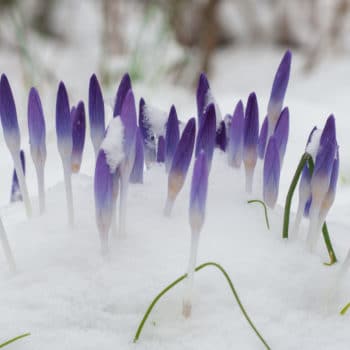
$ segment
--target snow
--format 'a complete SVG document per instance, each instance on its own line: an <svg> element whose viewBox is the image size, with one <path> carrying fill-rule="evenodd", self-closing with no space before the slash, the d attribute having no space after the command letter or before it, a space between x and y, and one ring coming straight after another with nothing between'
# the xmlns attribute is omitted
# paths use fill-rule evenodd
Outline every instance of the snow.
<svg viewBox="0 0 350 350"><path fill-rule="evenodd" d="M103 149L106 155L106 159L111 173L114 173L118 165L124 157L123 145L124 133L124 128L122 123L120 117L117 117L112 119L109 123L107 128L105 137L102 142L100 148Z"/></svg>
<svg viewBox="0 0 350 350"><path fill-rule="evenodd" d="M310 154L314 160L316 157L320 143L320 139L322 134L322 130L318 129L315 129L312 134L311 137L310 141L307 145L306 148L306 152Z"/></svg>
<svg viewBox="0 0 350 350"><path fill-rule="evenodd" d="M150 125L153 132L158 136L163 135L164 137L165 131L165 125L167 120L168 114L164 111L147 103L145 103L144 108L144 113L146 118L146 122Z"/></svg>
<svg viewBox="0 0 350 350"><path fill-rule="evenodd" d="M158 303L145 326L138 345L131 344L136 329L148 305L159 291L187 270L191 238L188 215L191 168L188 174L185 185L175 202L171 219L162 216L167 190L167 177L163 165L156 164L146 171L143 185L130 185L128 200L128 233L125 239L112 238L111 254L108 259L101 256L99 238L95 221L93 189L94 155L91 140L87 136L81 173L72 177L75 204L75 229L68 228L63 176L53 127L56 86L44 82L39 86L47 124L47 161L45 172L47 211L42 217L38 215L37 189L34 166L30 159L26 120L27 91L22 82L18 59L5 51L0 57L3 72L8 73L18 109L23 147L27 155L27 181L35 215L28 221L22 203L8 204L13 163L4 143L0 138L2 180L0 186L1 217L19 270L14 276L9 270L5 257L0 248L0 343L27 330L33 335L6 349L37 350L72 349L76 350L143 349L264 349L241 314L222 276L211 267L195 274L192 317L186 321L181 314L185 284L181 284L172 290ZM199 241L198 262L217 261L227 270L251 319L273 349L327 349L348 350L350 311L344 316L338 315L341 308L350 301L349 271L343 271L341 263L331 267L323 265L328 256L322 239L313 255L306 251L307 222L303 221L298 240L283 241L281 237L282 218L285 195L313 125L322 126L330 113L335 113L341 162L341 178L336 199L327 219L334 248L340 262L344 261L350 247L349 226L349 194L350 146L348 108L350 66L346 55L325 59L312 75L303 75L302 58L294 52L291 76L285 102L291 113L290 137L285 157L278 203L274 211L269 211L270 231L266 229L263 210L258 204L247 204L248 199L261 199L262 164L258 163L255 171L253 195L247 196L244 191L244 169L236 170L229 167L225 155L216 149L209 180L206 220ZM231 114L237 101L255 90L259 99L260 122L265 115L273 76L284 51L267 47L249 48L236 46L233 50L223 50L216 54L210 83L221 111ZM80 28L88 38L76 38L72 43L72 52L47 44L42 57L45 64L54 66L56 76L67 83L71 103L87 96L89 76L98 68L98 29L86 25L93 2L86 2L80 9L83 13L66 23ZM175 104L180 120L196 115L195 92L161 79L159 84L133 83L135 93L163 110ZM163 130L166 114L157 114L151 118L157 129ZM103 92L107 99L115 93L116 82L112 90Z"/></svg>

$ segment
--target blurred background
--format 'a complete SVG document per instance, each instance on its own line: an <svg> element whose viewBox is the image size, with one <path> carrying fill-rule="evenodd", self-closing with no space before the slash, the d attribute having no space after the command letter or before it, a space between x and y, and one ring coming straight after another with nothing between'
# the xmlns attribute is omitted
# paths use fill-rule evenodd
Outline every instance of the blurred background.
<svg viewBox="0 0 350 350"><path fill-rule="evenodd" d="M194 86L199 72L204 71L210 75L213 70L213 60L217 52L230 49L238 51L241 47L288 47L301 53L303 61L302 68L306 74L312 72L325 56L342 54L350 49L349 33L350 29L350 0L136 0L0 0L0 53L1 70L6 71L15 67L27 87L36 84L44 85L66 78L82 79L81 72L96 72L106 87L116 83L123 72L129 71L134 81L140 80L150 83L157 83L165 79L186 86Z"/></svg>

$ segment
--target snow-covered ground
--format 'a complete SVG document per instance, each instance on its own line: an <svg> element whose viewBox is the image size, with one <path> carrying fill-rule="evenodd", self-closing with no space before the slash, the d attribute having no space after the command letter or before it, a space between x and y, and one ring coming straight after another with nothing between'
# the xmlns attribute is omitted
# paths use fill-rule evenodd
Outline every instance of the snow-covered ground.
<svg viewBox="0 0 350 350"><path fill-rule="evenodd" d="M131 185L128 201L127 238L112 240L112 251L108 258L102 258L94 214L93 182L94 158L88 130L81 174L73 176L74 205L76 210L76 224L74 229L68 229L62 169L57 150L55 134L53 127L56 87L46 86L41 89L48 126L48 157L46 169L47 211L42 217L37 214L36 187L34 168L29 156L26 126L26 93L21 86L20 74L10 56L5 54L0 57L2 71L7 73L12 83L21 121L22 145L27 155L27 180L35 209L35 216L27 221L22 203L8 205L12 164L1 135L0 146L1 158L0 211L18 266L18 273L12 276L0 249L0 342L29 330L33 335L7 347L11 349L144 349L259 349L263 347L241 314L222 276L208 268L195 275L195 294L192 318L186 321L181 315L183 288L181 284L166 295L151 315L138 344L132 344L134 333L152 298L163 288L186 270L188 260L190 237L188 218L190 171L185 185L176 201L172 217L164 219L162 212L166 197L167 179L163 166L156 164L145 173L144 185ZM296 52L293 57L291 78L285 101L291 113L290 137L282 173L279 206L270 214L271 230L266 229L262 208L254 204L247 205L247 199L261 198L261 163L256 170L254 196L244 194L244 173L228 168L225 155L216 150L210 176L206 220L200 239L198 262L217 261L228 271L251 318L272 349L349 349L349 331L350 313L341 317L338 312L350 299L350 282L346 274L341 284L337 279L341 263L331 267L322 264L329 259L322 240L315 254L306 252L304 240L307 227L305 223L298 241L283 241L281 237L283 205L286 192L309 133L314 125L323 126L327 116L333 112L336 118L341 161L341 181L335 203L328 216L330 233L339 261L343 261L350 246L349 228L350 195L350 146L348 112L349 80L350 72L349 57L343 56L324 61L312 75L306 76L301 71L302 60ZM232 113L236 102L241 98L245 101L251 90L257 93L260 110L260 122L264 118L273 76L284 51L268 48L242 48L219 52L215 57L211 87L223 113ZM48 59L59 62L55 73L67 83L72 104L81 99L87 101L89 75L97 68L96 52L88 53L95 39L91 31L91 42L80 42L80 57L69 63L61 61L62 53L47 47ZM195 93L181 87L159 82L155 85L134 84L136 99L142 96L153 105L166 110L174 103L183 121L196 114ZM107 91L106 101L113 96L114 91Z"/></svg>

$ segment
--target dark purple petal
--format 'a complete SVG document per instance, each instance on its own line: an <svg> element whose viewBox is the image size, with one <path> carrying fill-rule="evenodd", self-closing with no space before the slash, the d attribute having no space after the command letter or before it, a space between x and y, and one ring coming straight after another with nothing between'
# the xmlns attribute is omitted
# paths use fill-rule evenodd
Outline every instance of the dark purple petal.
<svg viewBox="0 0 350 350"><path fill-rule="evenodd" d="M229 132L229 141L227 149L229 165L236 167L240 167L242 159L243 149L244 125L244 109L242 101L239 101L236 106L233 115Z"/></svg>
<svg viewBox="0 0 350 350"><path fill-rule="evenodd" d="M97 78L95 74L93 74L90 79L89 88L89 113L90 131L90 135L94 148L96 154L103 139L105 131L105 117L104 102L102 92Z"/></svg>
<svg viewBox="0 0 350 350"><path fill-rule="evenodd" d="M79 172L82 160L82 156L84 148L85 138L86 124L84 102L79 102L73 114L72 137L73 142L72 155L72 171L75 173Z"/></svg>
<svg viewBox="0 0 350 350"><path fill-rule="evenodd" d="M137 126L137 116L134 97L132 90L129 90L127 93L123 102L122 109L120 115L120 117L124 127L124 150L126 157L130 156L131 152L135 150L135 141Z"/></svg>
<svg viewBox="0 0 350 350"><path fill-rule="evenodd" d="M322 132L320 140L320 145L322 145L328 142L336 143L336 132L335 119L333 115L330 115L327 119L326 123Z"/></svg>
<svg viewBox="0 0 350 350"><path fill-rule="evenodd" d="M312 203L312 196L310 196L305 205L304 211L304 215L307 219L308 218L310 214L310 210Z"/></svg>
<svg viewBox="0 0 350 350"><path fill-rule="evenodd" d="M210 104L206 109L203 118L202 123L199 129L197 137L196 144L195 156L198 157L199 153L204 150L207 156L208 165L210 170L214 150L215 146L216 132L216 113L214 104Z"/></svg>
<svg viewBox="0 0 350 350"><path fill-rule="evenodd" d="M280 173L279 151L278 150L275 137L274 136L270 138L268 143L264 160L263 183L263 196L265 204L273 209L277 201L279 189Z"/></svg>
<svg viewBox="0 0 350 350"><path fill-rule="evenodd" d="M258 156L260 159L264 159L266 145L267 141L268 133L268 117L266 116L261 127L258 143Z"/></svg>
<svg viewBox="0 0 350 350"><path fill-rule="evenodd" d="M56 131L58 148L62 158L66 158L71 156L72 148L72 123L70 114L70 110L68 96L64 83L60 82L57 94L56 107Z"/></svg>
<svg viewBox="0 0 350 350"><path fill-rule="evenodd" d="M145 159L146 163L153 162L156 160L156 144L155 142L156 138L150 122L146 116L145 109L145 102L143 98L140 99L139 108L139 126L143 140L145 153Z"/></svg>
<svg viewBox="0 0 350 350"><path fill-rule="evenodd" d="M202 150L197 158L195 162L194 167L191 186L190 203L189 215L190 219L190 224L193 232L198 233L201 229L204 222L205 216L205 211L207 194L208 184L208 174L209 172L207 158L205 153L206 152Z"/></svg>
<svg viewBox="0 0 350 350"><path fill-rule="evenodd" d="M336 191L339 174L339 151L337 150L336 152L336 156L333 162L332 171L330 181L329 191L335 194Z"/></svg>
<svg viewBox="0 0 350 350"><path fill-rule="evenodd" d="M259 135L259 116L257 100L255 93L251 93L248 98L245 116L244 129L243 152L243 157L245 165L250 169L254 169L257 159L257 147Z"/></svg>
<svg viewBox="0 0 350 350"><path fill-rule="evenodd" d="M287 50L282 59L275 76L272 88L269 102L268 107L268 113L269 123L271 126L271 132L273 132L278 118L281 112L286 91L288 84L290 74L291 64L291 51Z"/></svg>
<svg viewBox="0 0 350 350"><path fill-rule="evenodd" d="M20 135L17 117L16 107L11 88L8 80L5 74L2 73L0 83L0 113L1 123L3 128L4 136L7 145L11 151L19 150L20 144Z"/></svg>
<svg viewBox="0 0 350 350"><path fill-rule="evenodd" d="M143 183L144 158L144 148L141 133L139 128L137 129L136 138L136 142L135 159L132 171L130 177L130 182L133 183Z"/></svg>
<svg viewBox="0 0 350 350"><path fill-rule="evenodd" d="M196 96L197 100L197 108L198 126L200 129L202 121L207 104L208 92L210 88L209 85L206 75L203 73L201 73L198 83Z"/></svg>
<svg viewBox="0 0 350 350"><path fill-rule="evenodd" d="M157 162L162 163L164 163L165 159L165 142L164 135L163 137L162 135L158 137L157 154Z"/></svg>
<svg viewBox="0 0 350 350"><path fill-rule="evenodd" d="M280 162L281 166L282 166L288 140L289 132L289 111L287 107L283 109L279 118L275 129L274 134L279 152L280 156Z"/></svg>
<svg viewBox="0 0 350 350"><path fill-rule="evenodd" d="M165 158L166 170L169 171L174 154L178 143L180 138L179 123L176 111L175 106L172 106L170 110L169 116L166 125L165 148Z"/></svg>
<svg viewBox="0 0 350 350"><path fill-rule="evenodd" d="M130 77L128 73L126 73L122 78L116 94L115 104L114 109L113 116L120 116L122 112L123 103L128 91L132 89L131 81Z"/></svg>
<svg viewBox="0 0 350 350"><path fill-rule="evenodd" d="M14 202L21 201L23 200L19 184L17 175L16 170L13 171L12 184L11 191L10 202ZM21 165L23 170L24 176L26 171L25 160L25 155L23 150L20 151L20 155Z"/></svg>
<svg viewBox="0 0 350 350"><path fill-rule="evenodd" d="M187 123L183 131L175 152L169 174L168 183L168 187L169 197L173 199L175 198L177 194L181 189L184 183L192 157L194 146L196 126L195 125L195 118L191 118Z"/></svg>
<svg viewBox="0 0 350 350"><path fill-rule="evenodd" d="M110 171L109 165L107 164L105 152L102 150L100 150L97 157L96 164L94 179L95 208L96 216L96 221L100 236L103 251L107 250L108 244L108 232L110 228L113 212L114 207L113 186L113 175Z"/></svg>
<svg viewBox="0 0 350 350"><path fill-rule="evenodd" d="M42 165L46 159L46 129L44 116L41 101L37 90L33 87L30 91L28 99L28 107L27 111L28 115L28 120L29 140L32 157L35 162L40 162Z"/></svg>
<svg viewBox="0 0 350 350"><path fill-rule="evenodd" d="M226 134L226 127L225 122L223 119L220 123L219 127L216 132L216 144L221 150L225 152L226 148L227 141Z"/></svg>

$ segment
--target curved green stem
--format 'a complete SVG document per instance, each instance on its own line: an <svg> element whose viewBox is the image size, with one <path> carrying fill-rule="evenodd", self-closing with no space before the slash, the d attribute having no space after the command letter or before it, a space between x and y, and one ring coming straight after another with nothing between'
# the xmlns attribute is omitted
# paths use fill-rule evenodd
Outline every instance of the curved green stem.
<svg viewBox="0 0 350 350"><path fill-rule="evenodd" d="M270 229L269 221L268 217L268 213L266 205L262 200L251 200L247 201L248 204L253 203L259 203L263 206L265 215L265 219L266 223L268 229Z"/></svg>
<svg viewBox="0 0 350 350"><path fill-rule="evenodd" d="M196 272L208 266L213 266L219 269L223 274L226 279L235 298L244 316L253 330L259 338L266 348L270 350L270 347L255 327L248 315L241 302L232 282L229 276L225 270L218 264L214 262L208 262L200 265L195 269ZM180 277L170 284L157 295L151 303L146 312L141 322L138 327L133 341L136 343L139 338L145 323L147 320L151 312L155 305L158 301L164 294L176 285L187 277L187 274L185 274Z"/></svg>
<svg viewBox="0 0 350 350"><path fill-rule="evenodd" d="M326 222L325 221L322 227L322 232L326 246L330 258L330 262L328 263L324 263L324 265L330 266L337 262L337 259L331 242L329 234L328 227Z"/></svg>
<svg viewBox="0 0 350 350"><path fill-rule="evenodd" d="M300 176L304 167L305 163L311 159L311 155L306 152L305 152L301 158L293 178L287 194L285 205L284 215L283 226L283 230L282 237L286 239L288 238L289 224L291 205L292 198Z"/></svg>
<svg viewBox="0 0 350 350"><path fill-rule="evenodd" d="M7 341L4 343L0 344L0 348L2 348L18 340L28 336L30 335L30 333L26 333L24 334L23 334Z"/></svg>
<svg viewBox="0 0 350 350"><path fill-rule="evenodd" d="M349 303L345 306L344 306L340 312L341 315L345 315L345 314L350 307L350 303Z"/></svg>

